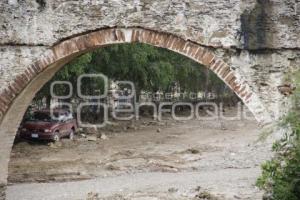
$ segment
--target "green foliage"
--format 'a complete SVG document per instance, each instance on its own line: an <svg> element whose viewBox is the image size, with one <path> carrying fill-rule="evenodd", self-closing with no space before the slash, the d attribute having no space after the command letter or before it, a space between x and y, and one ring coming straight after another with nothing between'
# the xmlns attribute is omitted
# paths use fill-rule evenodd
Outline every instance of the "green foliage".
<svg viewBox="0 0 300 200"><path fill-rule="evenodd" d="M298 137L292 146L288 148L284 145L276 143L276 156L271 160L262 165L262 170L263 172L261 176L257 181L257 185L272 195L270 199L279 200L296 200L300 199L300 154L300 141Z"/></svg>
<svg viewBox="0 0 300 200"><path fill-rule="evenodd" d="M91 53L87 53L83 55L72 61L64 67L57 73L55 75L51 80L44 85L40 91L36 94L35 99L35 100L39 100L46 96L47 98L50 94L50 87L52 82L55 81L70 81L75 89L76 85L77 77L85 72L88 66L88 65L91 61L92 57ZM55 86L54 91L56 95L64 95L68 93L63 85L57 85L59 86Z"/></svg>
<svg viewBox="0 0 300 200"><path fill-rule="evenodd" d="M287 131L285 137L278 141L273 144L273 150L275 153L275 157L271 160L262 165L262 173L261 177L257 180L257 184L260 188L265 190L270 195L268 199L277 200L300 200L300 113L298 109L293 109L282 121L279 125ZM296 86L299 86L300 79L297 73L295 77ZM300 92L298 88L293 97L293 100L297 99Z"/></svg>
<svg viewBox="0 0 300 200"><path fill-rule="evenodd" d="M36 100L40 99L45 96L49 96L50 85L54 80L65 81L70 81L73 85L74 91L76 91L77 84L77 79L79 75L87 73L101 73L106 75L113 81L119 80L126 81L130 81L134 82L137 92L144 90L150 92L162 91L169 92L174 82L179 84L182 92L196 92L208 90L222 95L225 91L226 85L214 73L207 73L207 69L199 64L188 58L168 50L155 47L144 44L118 44L98 49L92 52L83 55L77 58L68 64L57 73L39 92L36 96ZM102 82L96 79L91 80L84 80L81 89L87 94L96 95L95 91L103 86ZM56 86L54 92L58 95L63 95L68 93L63 86ZM74 94L73 98L77 98Z"/></svg>

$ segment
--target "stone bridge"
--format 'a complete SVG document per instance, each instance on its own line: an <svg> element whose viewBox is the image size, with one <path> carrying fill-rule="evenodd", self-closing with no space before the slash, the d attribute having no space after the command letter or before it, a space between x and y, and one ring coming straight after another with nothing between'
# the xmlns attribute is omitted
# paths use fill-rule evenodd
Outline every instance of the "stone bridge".
<svg viewBox="0 0 300 200"><path fill-rule="evenodd" d="M10 154L16 131L26 109L37 91L65 64L74 58L96 48L117 43L144 43L167 49L186 56L202 64L218 75L240 98L247 106L261 125L276 122L288 109L289 102L286 96L289 92L283 92L277 88L284 85L285 91L289 91L290 78L288 74L299 68L300 60L300 28L299 23L300 3L294 0L145 0L2 0L0 4L0 106L0 199L5 199L5 187L7 183L7 170Z"/></svg>

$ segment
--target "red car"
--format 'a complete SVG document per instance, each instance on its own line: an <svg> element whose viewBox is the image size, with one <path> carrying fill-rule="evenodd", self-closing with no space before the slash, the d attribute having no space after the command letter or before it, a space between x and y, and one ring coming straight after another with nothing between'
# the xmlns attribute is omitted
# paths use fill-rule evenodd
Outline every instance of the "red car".
<svg viewBox="0 0 300 200"><path fill-rule="evenodd" d="M35 111L31 117L23 123L20 132L20 138L30 139L47 140L58 141L64 137L69 137L69 139L74 139L74 134L77 128L77 124L75 120L70 112L65 110L54 110L51 115L50 110L44 110L40 111Z"/></svg>

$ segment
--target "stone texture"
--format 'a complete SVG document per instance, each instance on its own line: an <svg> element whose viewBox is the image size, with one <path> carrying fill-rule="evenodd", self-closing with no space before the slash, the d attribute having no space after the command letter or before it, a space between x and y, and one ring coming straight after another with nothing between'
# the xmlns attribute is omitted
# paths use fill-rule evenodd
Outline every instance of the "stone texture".
<svg viewBox="0 0 300 200"><path fill-rule="evenodd" d="M270 0L266 1L258 0L207 0L203 1L191 0L187 0L183 1L179 0L154 0L148 1L142 0L130 1L118 0L114 1L98 0L81 0L75 1L59 0L45 1L42 4L32 0L25 0L12 3L5 1L0 2L1 14L1 24L3 24L0 38L1 44L21 44L42 45L51 46L59 40L77 34L105 27L112 27L116 26L123 27L143 27L156 30L175 33L181 36L208 46L225 47L230 47L235 46L241 48L245 47L262 48L296 48L300 46L299 31L299 5L291 0ZM239 40L241 36L246 38L245 43Z"/></svg>
<svg viewBox="0 0 300 200"><path fill-rule="evenodd" d="M5 0L0 2L0 109L0 151L1 155L0 183L6 184L7 166L10 150L16 129L28 104L38 89L65 63L75 56L87 50L109 44L128 42L142 42L169 49L189 57L207 66L228 84L248 106L258 119L262 121L276 120L284 114L289 106L289 101L277 88L289 81L287 74L300 68L300 3L293 0L188 0L136 0L132 1L118 0L111 1L103 0L80 0L76 1L64 0L25 0L21 1L13 0ZM49 65L56 66L50 69Z"/></svg>
<svg viewBox="0 0 300 200"><path fill-rule="evenodd" d="M248 51L243 50L239 55L235 55L231 56L230 61L232 67L236 69L240 75L244 77L247 81L251 87L253 92L259 95L261 100L270 114L271 114L274 119L278 119L286 112L289 107L289 102L287 98L279 92L278 87L286 82L290 83L291 80L289 79L288 75L297 69L298 71L300 68L300 50L266 50L258 54L254 54Z"/></svg>
<svg viewBox="0 0 300 200"><path fill-rule="evenodd" d="M162 32L171 33L183 39L187 39L209 48L240 74L240 78L244 79L259 97L275 118L280 118L281 106L285 100L275 88L282 84L283 76L296 61L290 59L291 54L299 54L300 40L298 36L300 32L299 23L300 4L290 0L270 0L266 1L258 0L251 0L247 1L241 0L207 0L203 1L189 0L182 1L158 0L147 1L143 0L129 1L119 0L113 1L97 0L59 1L61 0L41 1L23 0L25 1L5 0L0 3L0 51L2 55L0 62L0 90L10 87L17 90L18 85L12 83L20 73L31 73L24 68L39 59L43 53L59 42L78 35L109 27L141 27ZM174 41L168 41L166 46L171 46ZM138 37L134 36L134 41L139 41ZM39 71L34 66L33 72ZM190 54L196 53L191 50ZM271 90L272 96L268 95ZM0 111L1 116L4 111ZM175 49L180 47L176 45Z"/></svg>
<svg viewBox="0 0 300 200"><path fill-rule="evenodd" d="M0 200L5 200L5 197L6 185L0 185Z"/></svg>
<svg viewBox="0 0 300 200"><path fill-rule="evenodd" d="M119 43L123 43L138 42L169 49L186 56L205 66L209 67L214 72L232 89L249 108L259 122L266 123L271 121L269 114L256 96L251 94L253 93L250 87L236 71L221 59L216 57L213 51L209 48L191 42L174 35L140 28L109 28L77 36L55 45L45 53L36 61L19 72L2 92L3 99L2 103L4 106L1 112L4 117L14 99L19 98L19 94L35 76L39 74L49 66L61 60L64 60L77 53L81 53L99 47ZM50 79L50 77L45 74L45 79Z"/></svg>

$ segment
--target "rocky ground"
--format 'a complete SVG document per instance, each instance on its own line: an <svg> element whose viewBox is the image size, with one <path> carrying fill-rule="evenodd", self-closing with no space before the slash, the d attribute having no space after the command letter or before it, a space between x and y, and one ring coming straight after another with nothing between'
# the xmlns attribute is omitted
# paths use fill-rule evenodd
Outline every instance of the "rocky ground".
<svg viewBox="0 0 300 200"><path fill-rule="evenodd" d="M9 200L25 199L43 199L48 200L52 199L69 200L80 199L97 200L139 199L143 200L158 199L178 200L185 199L247 199L252 200L261 199L262 193L254 186L256 178L259 176L261 163L271 157L270 147L272 143L259 140L260 130L255 120L221 121L204 121L192 120L183 122L168 119L161 122L154 121L149 118L145 118L136 122L120 122L114 123L98 133L89 134L85 132L77 135L75 141L63 140L59 143L55 144L40 143L24 141L16 143L13 149L9 169L9 180L10 184L7 195Z"/></svg>

